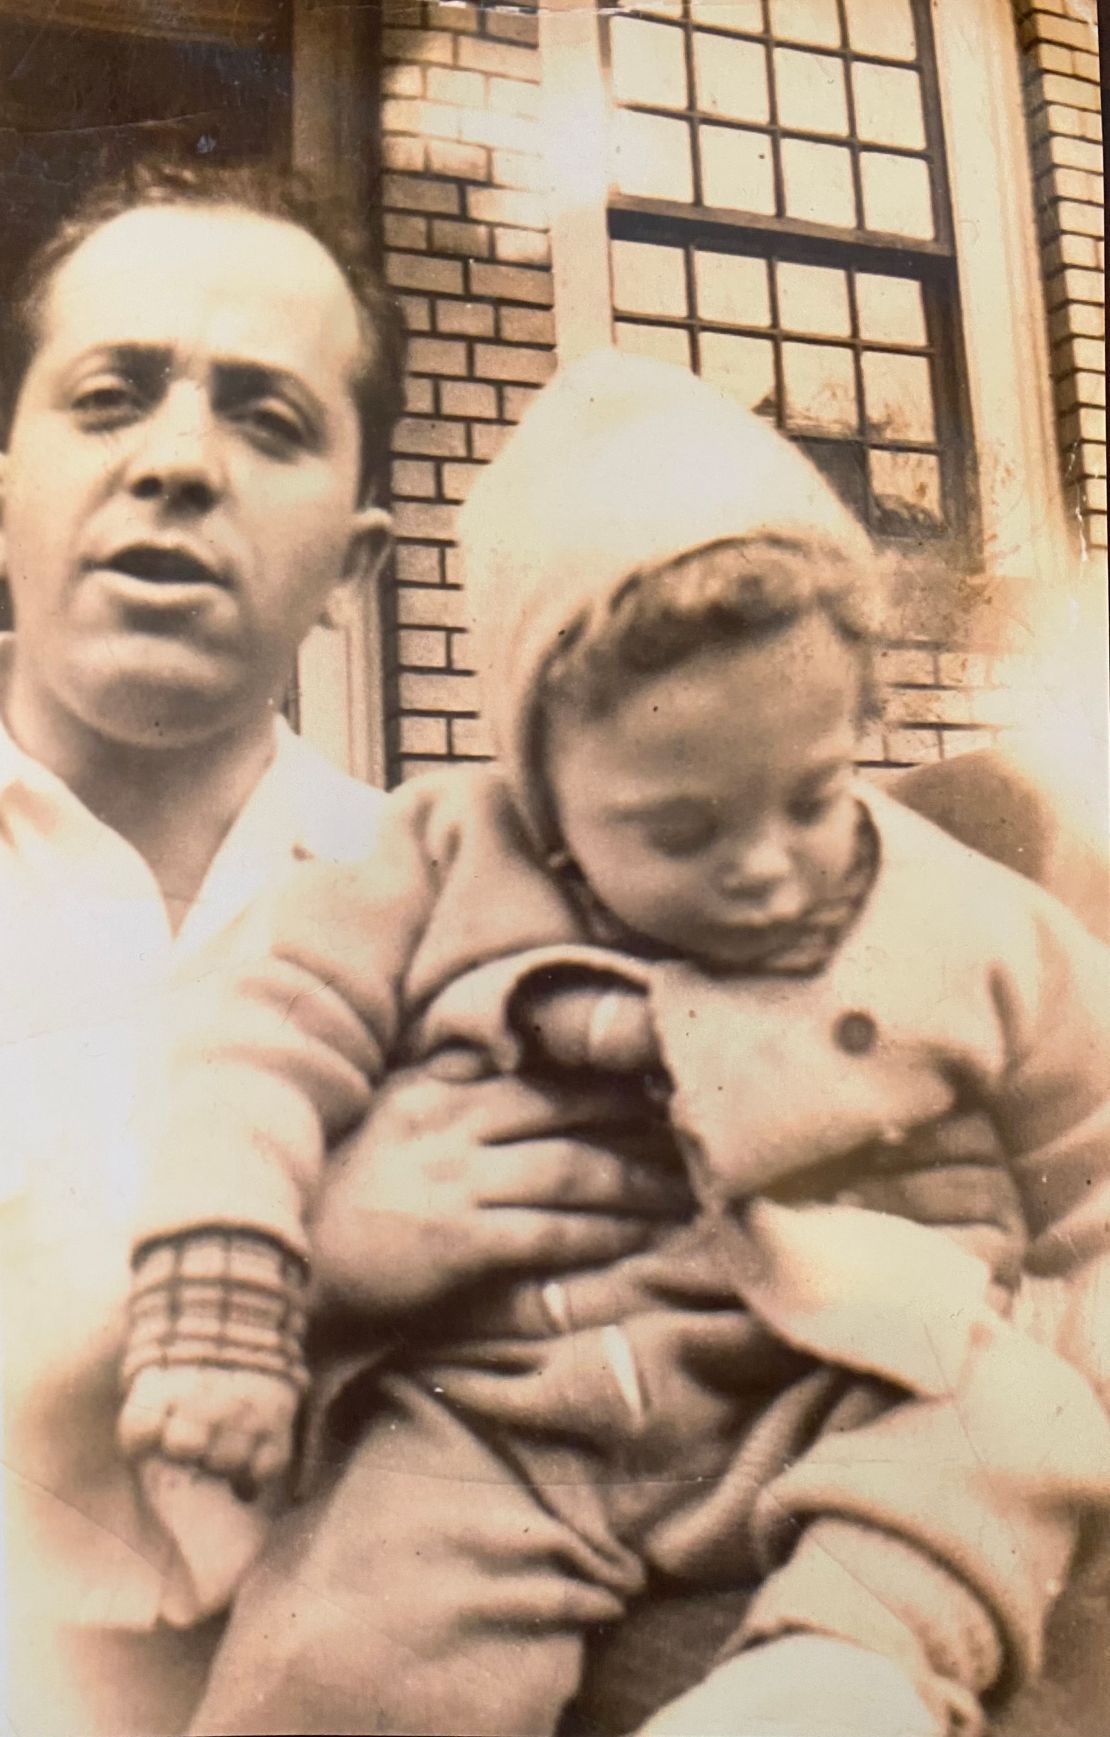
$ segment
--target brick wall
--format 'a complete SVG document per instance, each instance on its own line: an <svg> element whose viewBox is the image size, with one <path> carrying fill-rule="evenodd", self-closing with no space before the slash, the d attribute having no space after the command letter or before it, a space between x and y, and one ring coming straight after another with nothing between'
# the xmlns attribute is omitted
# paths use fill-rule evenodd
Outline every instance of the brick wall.
<svg viewBox="0 0 1110 1737"><path fill-rule="evenodd" d="M478 466L494 456L508 429L555 366L553 291L539 123L540 73L536 15L530 10L417 0L385 0L383 15L383 218L387 278L402 297L412 337L407 413L397 432L392 480L398 547L387 602L389 769L394 780L446 759L472 758L488 752L467 644L454 533L456 514ZM1061 433L1074 503L1090 545L1105 545L1105 439L1101 345L1101 179L1094 168L1099 121L1092 24L1081 17L1084 0L1015 1L1029 65L1029 96ZM1027 710L1035 674L1023 659L964 653L920 642L892 644L882 655L887 710L864 744L864 761L879 779L898 768L987 746Z"/></svg>
<svg viewBox="0 0 1110 1737"><path fill-rule="evenodd" d="M387 671L391 771L399 778L445 758L470 758L486 751L465 633L454 531L456 513L479 466L491 458L533 394L554 369L553 294L538 124L539 74L536 16L528 11L409 0L386 0L383 16L383 221L387 279L402 298L411 337L407 412L396 433L392 485L398 544L387 604L394 667Z"/></svg>
<svg viewBox="0 0 1110 1737"><path fill-rule="evenodd" d="M1100 74L1095 0L1014 0L1026 73L1026 102L1051 343L1057 423L1068 508L1087 551L1107 550L1104 265L1104 198Z"/></svg>

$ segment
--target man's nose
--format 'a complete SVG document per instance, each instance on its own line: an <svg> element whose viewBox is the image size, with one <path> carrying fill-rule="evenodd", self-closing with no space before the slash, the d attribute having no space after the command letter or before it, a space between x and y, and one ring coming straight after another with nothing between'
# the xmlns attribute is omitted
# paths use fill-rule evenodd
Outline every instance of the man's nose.
<svg viewBox="0 0 1110 1737"><path fill-rule="evenodd" d="M211 508L224 488L223 466L213 414L204 391L189 381L177 381L143 423L128 466L127 484L131 492L140 499L157 501L198 514Z"/></svg>

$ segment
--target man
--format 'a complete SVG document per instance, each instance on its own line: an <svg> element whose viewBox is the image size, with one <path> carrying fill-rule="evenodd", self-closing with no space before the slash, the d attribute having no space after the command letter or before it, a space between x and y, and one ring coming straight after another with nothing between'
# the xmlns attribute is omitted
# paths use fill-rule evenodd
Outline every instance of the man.
<svg viewBox="0 0 1110 1737"><path fill-rule="evenodd" d="M357 856L370 842L380 798L325 766L276 716L298 646L337 586L367 583L383 554L389 521L373 495L400 395L402 344L396 310L367 267L364 249L293 184L260 172L161 168L95 194L37 258L18 310L0 529L17 631L0 652L0 1250L6 1335L4 1381L8 1717L16 1730L123 1734L179 1728L199 1688L211 1634L156 1630L169 1563L166 1540L115 1449L116 1372L126 1280L128 1218L140 1162L127 1133L144 1028L156 1023L167 987L262 888L303 855ZM497 1102L468 1087L464 1108L446 1093L441 1142L397 1142L381 1160L382 1197L343 1203L371 1265L404 1234L406 1302L431 1297L494 1265L529 1271L607 1259L638 1241L664 1197L608 1155L560 1139L519 1148L537 1108L523 1087ZM487 1145L502 1147L496 1198L482 1180Z"/></svg>

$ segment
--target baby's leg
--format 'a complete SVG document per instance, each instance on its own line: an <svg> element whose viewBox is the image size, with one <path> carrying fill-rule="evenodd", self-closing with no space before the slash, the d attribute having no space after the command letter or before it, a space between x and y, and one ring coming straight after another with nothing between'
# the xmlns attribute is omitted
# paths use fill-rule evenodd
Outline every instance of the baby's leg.
<svg viewBox="0 0 1110 1737"><path fill-rule="evenodd" d="M277 1524L271 1542L243 1585L193 1728L193 1733L421 1733L431 1737L540 1737L553 1731L579 1680L584 1625L612 1619L622 1612L620 1548L610 1558L546 1508L509 1460L485 1443L437 1397L404 1377L384 1385L381 1408L334 1483Z"/></svg>

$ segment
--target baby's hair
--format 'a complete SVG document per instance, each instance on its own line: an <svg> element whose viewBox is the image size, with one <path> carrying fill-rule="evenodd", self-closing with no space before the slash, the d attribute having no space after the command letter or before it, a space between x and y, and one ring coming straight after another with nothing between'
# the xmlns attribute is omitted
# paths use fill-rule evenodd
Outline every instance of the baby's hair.
<svg viewBox="0 0 1110 1737"><path fill-rule="evenodd" d="M700 652L718 645L764 640L814 611L825 615L840 637L860 652L861 721L877 715L879 700L873 645L876 576L835 542L816 535L769 534L717 541L632 575L570 628L543 673L541 702L567 704L588 717L605 717L636 678L665 673Z"/></svg>

